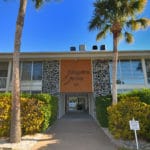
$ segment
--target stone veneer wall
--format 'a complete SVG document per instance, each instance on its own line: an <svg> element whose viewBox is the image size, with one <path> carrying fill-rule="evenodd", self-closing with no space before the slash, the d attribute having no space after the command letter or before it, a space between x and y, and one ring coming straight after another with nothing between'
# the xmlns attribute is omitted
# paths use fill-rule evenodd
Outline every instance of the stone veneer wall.
<svg viewBox="0 0 150 150"><path fill-rule="evenodd" d="M93 60L93 81L94 95L97 96L101 95L103 96L107 95L111 93L110 79L109 68L109 61L105 60Z"/></svg>
<svg viewBox="0 0 150 150"><path fill-rule="evenodd" d="M43 73L42 88L42 92L45 93L49 93L53 95L54 95L58 94L59 90L59 61L55 60L51 61L47 61L43 62Z"/></svg>

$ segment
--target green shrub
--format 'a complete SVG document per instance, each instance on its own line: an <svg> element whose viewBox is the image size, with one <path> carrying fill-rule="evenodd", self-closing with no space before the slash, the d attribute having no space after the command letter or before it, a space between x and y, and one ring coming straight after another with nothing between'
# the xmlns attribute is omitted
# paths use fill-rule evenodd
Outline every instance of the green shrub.
<svg viewBox="0 0 150 150"><path fill-rule="evenodd" d="M122 98L133 97L139 97L139 99L142 103L143 102L147 104L150 104L150 89L145 88L143 89L137 89L130 91L126 93L124 93L118 94L118 100L119 102Z"/></svg>
<svg viewBox="0 0 150 150"><path fill-rule="evenodd" d="M44 131L57 119L58 103L58 101L56 97L51 96L48 94L33 94L35 95L27 94L22 94L21 97L20 101L21 103L21 123L22 133L23 135L27 134L31 134L39 132ZM4 129L2 130L0 130L0 137L5 136L9 136L10 124L10 119L11 99L11 94L9 94L3 93L5 94L0 94L0 129Z"/></svg>
<svg viewBox="0 0 150 150"><path fill-rule="evenodd" d="M129 125L129 120L133 120L132 119L134 116L135 120L138 120L140 124L140 129L138 132L138 136L143 139L148 140L150 140L150 120L149 122L150 116L150 106L142 102L140 102L138 97L127 97L123 99L117 104L109 107L108 106L109 122L109 129L116 139L117 138L127 139L132 139L134 138L134 134L133 131L130 130Z"/></svg>
<svg viewBox="0 0 150 150"><path fill-rule="evenodd" d="M110 95L106 96L104 96L98 97L96 99L96 104L95 102L96 108L96 113L97 119L102 127L108 127L108 118L107 107L111 105L112 101L112 99Z"/></svg>
<svg viewBox="0 0 150 150"><path fill-rule="evenodd" d="M58 98L45 93L43 94L23 94L22 97L34 98L39 100L43 102L45 104L43 105L42 105L41 109L44 114L44 122L42 124L42 131L44 131L57 119L58 105Z"/></svg>
<svg viewBox="0 0 150 150"><path fill-rule="evenodd" d="M49 122L50 125L52 125L54 121L58 120L57 119L58 111L58 101L57 97L52 96L52 98L50 102L51 106L51 116Z"/></svg>
<svg viewBox="0 0 150 150"><path fill-rule="evenodd" d="M28 134L32 134L37 132L41 132L43 128L42 125L45 120L44 119L44 112L42 111L42 107L44 107L44 103L43 102L33 98L21 98L21 123L22 133L23 135Z"/></svg>
<svg viewBox="0 0 150 150"><path fill-rule="evenodd" d="M51 102L52 96L48 94L34 94L31 96L43 102L45 105L41 106L43 107L41 108L44 113L44 121L42 125L42 131L45 131L50 125L49 120L50 122L51 114Z"/></svg>
<svg viewBox="0 0 150 150"><path fill-rule="evenodd" d="M140 101L150 105L150 89L145 89L147 88L139 90L134 90L128 93L129 96L135 96L139 97Z"/></svg>
<svg viewBox="0 0 150 150"><path fill-rule="evenodd" d="M11 95L8 93L1 93L0 96L0 137L4 136L8 136L9 135L10 119L11 102L10 99L11 99Z"/></svg>

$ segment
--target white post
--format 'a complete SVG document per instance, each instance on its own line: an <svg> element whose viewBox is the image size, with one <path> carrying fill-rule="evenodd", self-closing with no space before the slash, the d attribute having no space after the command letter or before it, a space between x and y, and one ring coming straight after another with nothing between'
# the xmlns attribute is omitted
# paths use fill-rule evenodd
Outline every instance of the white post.
<svg viewBox="0 0 150 150"><path fill-rule="evenodd" d="M136 143L137 150L139 149L138 139L137 138L137 134L136 130L134 130Z"/></svg>
<svg viewBox="0 0 150 150"><path fill-rule="evenodd" d="M134 120L134 117L133 119L129 121L130 129L133 130L134 130L135 138L137 150L139 149L138 139L137 136L137 132L135 131L140 130L139 121Z"/></svg>

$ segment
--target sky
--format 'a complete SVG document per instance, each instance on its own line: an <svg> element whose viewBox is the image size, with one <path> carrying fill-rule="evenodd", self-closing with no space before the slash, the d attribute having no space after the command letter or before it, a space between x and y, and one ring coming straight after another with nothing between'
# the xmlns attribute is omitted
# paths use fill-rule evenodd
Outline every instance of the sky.
<svg viewBox="0 0 150 150"><path fill-rule="evenodd" d="M91 20L93 13L93 0L56 0L58 1L53 0L44 4L39 10L35 9L33 2L30 0L28 2L26 13L25 20L21 42L21 52L65 52L69 51L71 46L75 46L78 51L79 49L79 45L84 44L86 45L86 50L91 51L93 45L101 46L99 45L105 44L108 51L111 51L113 48L112 35L108 35L105 39L97 42L96 39L96 32L92 32L88 30L89 22ZM17 13L18 15L19 0L6 0L8 1L0 0L0 52L14 52L14 41ZM128 44L122 40L119 44L118 48L120 51L125 50L150 50L150 26L148 29L139 31L138 32L134 32L134 36L135 40L133 44ZM150 18L150 0L149 0L146 7L144 13L139 16L141 17L146 17Z"/></svg>

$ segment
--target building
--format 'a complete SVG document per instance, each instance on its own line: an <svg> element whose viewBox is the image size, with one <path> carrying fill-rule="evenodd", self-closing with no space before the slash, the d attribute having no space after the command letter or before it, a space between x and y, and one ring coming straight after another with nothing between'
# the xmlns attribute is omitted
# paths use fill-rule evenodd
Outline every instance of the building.
<svg viewBox="0 0 150 150"><path fill-rule="evenodd" d="M84 110L88 112L94 117L95 115L95 105L94 101L96 96L101 95L106 95L111 93L111 84L112 64L113 52L109 51L93 49L92 51L85 51L83 45L80 51L76 51L73 47L71 52L66 52L52 53L47 52L27 53L21 53L20 58L20 69L21 91L28 93L49 93L55 95L59 97L59 118L63 115L68 111L75 110ZM144 88L150 88L150 51L120 51L119 54L117 81L118 87L118 93L123 92L131 90L137 88L137 89ZM12 69L12 53L0 53L0 92L7 92L11 91Z"/></svg>

